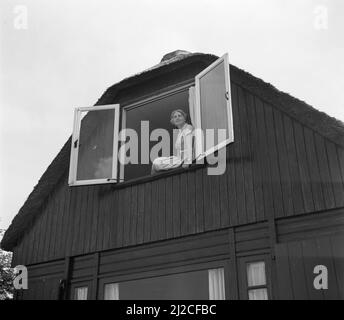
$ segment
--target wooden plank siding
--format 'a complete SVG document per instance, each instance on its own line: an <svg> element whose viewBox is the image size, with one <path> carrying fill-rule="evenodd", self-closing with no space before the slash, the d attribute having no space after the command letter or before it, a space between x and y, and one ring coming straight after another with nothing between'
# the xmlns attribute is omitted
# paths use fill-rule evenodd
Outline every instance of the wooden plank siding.
<svg viewBox="0 0 344 320"><path fill-rule="evenodd" d="M58 298L59 283L63 276L64 261L62 260L56 261L28 267L28 286L29 290L19 290L16 295L17 299L24 300L57 300Z"/></svg>
<svg viewBox="0 0 344 320"><path fill-rule="evenodd" d="M227 172L221 176L208 176L206 166L192 170L131 185L121 188L111 185L103 185L68 187L66 174L49 198L41 213L23 239L15 249L16 260L22 264L30 264L60 259L65 257L130 246L234 226L266 221L268 217L282 218L344 207L344 150L340 147L307 127L279 109L253 94L232 79L232 89L235 142L227 146Z"/></svg>
<svg viewBox="0 0 344 320"><path fill-rule="evenodd" d="M278 243L276 251L277 267L278 299L284 299L289 300L293 299L298 300L310 299L315 300L324 300L343 299L344 281L343 283L344 269L343 270L344 254L343 245L344 238L343 234L339 235L334 234L329 236L279 244ZM328 290L315 290L313 283L315 277L314 268L318 265L326 266L328 273Z"/></svg>
<svg viewBox="0 0 344 320"><path fill-rule="evenodd" d="M271 258L271 247L268 222L262 222L201 233L163 241L158 241L135 246L121 247L52 261L28 266L29 290L18 291L17 299L57 299L60 279L68 280L68 292L64 293L65 297L72 297L74 288L80 286L89 285L89 299L102 298L103 286L105 282L118 282L166 274L213 268L225 267L226 299L247 299L247 287L245 262L265 260L267 267L269 290L269 297L275 299L331 299L344 298L344 253L343 249L344 209L336 209L325 212L284 218L276 220L279 242L276 247L276 262L275 267ZM329 278L329 290L325 292L313 290L314 268L318 263L328 266ZM276 272L277 281L272 279L271 274Z"/></svg>

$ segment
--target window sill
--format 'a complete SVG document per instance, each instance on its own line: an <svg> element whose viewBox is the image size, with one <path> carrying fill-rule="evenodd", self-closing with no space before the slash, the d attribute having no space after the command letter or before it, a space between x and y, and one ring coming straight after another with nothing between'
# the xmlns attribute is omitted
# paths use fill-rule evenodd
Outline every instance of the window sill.
<svg viewBox="0 0 344 320"><path fill-rule="evenodd" d="M167 170L153 175L149 175L126 181L112 184L110 189L118 189L125 188L129 186L141 184L148 182L157 180L171 176L177 175L182 173L191 172L207 166L206 164L191 164L188 168L184 168L180 167L175 169Z"/></svg>
<svg viewBox="0 0 344 320"><path fill-rule="evenodd" d="M129 186L142 184L148 182L153 181L172 176L188 172L192 172L202 168L209 167L205 160L205 163L201 164L197 164L195 163L191 164L188 168L184 168L180 167L175 169L167 170L157 174L144 176L126 181L120 182L107 182L94 184L90 183L91 184L69 185L69 186L74 188L76 187L85 186L98 185L103 186L108 185L110 189L118 189L125 188ZM226 162L229 162L229 159L227 157Z"/></svg>
<svg viewBox="0 0 344 320"><path fill-rule="evenodd" d="M167 177L176 175L187 172L191 172L208 166L207 161L203 161L205 162L202 164L197 163L193 162L188 168L183 168L181 167L174 169L163 171L159 173L153 175L149 175L126 181L113 184L111 186L112 189L118 189L128 187L126 186L136 185L156 180ZM220 148L226 147L231 144L233 144L234 140L233 142L227 142ZM228 163L229 162L228 155L226 157L226 163ZM217 151L214 152L218 152L218 149Z"/></svg>

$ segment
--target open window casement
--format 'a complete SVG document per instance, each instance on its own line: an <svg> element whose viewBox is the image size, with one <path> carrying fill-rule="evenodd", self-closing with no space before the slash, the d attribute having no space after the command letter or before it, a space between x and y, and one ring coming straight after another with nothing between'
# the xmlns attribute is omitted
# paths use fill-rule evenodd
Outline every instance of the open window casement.
<svg viewBox="0 0 344 320"><path fill-rule="evenodd" d="M73 134L72 138L69 177L69 186L95 184L112 183L117 182L117 169L118 161L117 157L118 151L119 117L119 103L112 105L108 105L92 107L80 108L75 109Z"/></svg>
<svg viewBox="0 0 344 320"><path fill-rule="evenodd" d="M209 66L195 77L195 101L193 115L194 113L195 137L195 159L199 160L224 147L229 143L234 142L232 111L228 55L227 53Z"/></svg>

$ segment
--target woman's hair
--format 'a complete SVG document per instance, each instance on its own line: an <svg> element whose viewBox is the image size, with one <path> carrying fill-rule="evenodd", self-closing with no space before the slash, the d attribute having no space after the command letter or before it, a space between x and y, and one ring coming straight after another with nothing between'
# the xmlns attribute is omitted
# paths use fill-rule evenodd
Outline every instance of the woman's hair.
<svg viewBox="0 0 344 320"><path fill-rule="evenodd" d="M170 118L170 120L171 124L175 125L174 124L172 120L173 117L176 112L178 112L182 114L185 120L185 122L187 121L188 117L187 113L180 109L175 109L177 110L172 111Z"/></svg>

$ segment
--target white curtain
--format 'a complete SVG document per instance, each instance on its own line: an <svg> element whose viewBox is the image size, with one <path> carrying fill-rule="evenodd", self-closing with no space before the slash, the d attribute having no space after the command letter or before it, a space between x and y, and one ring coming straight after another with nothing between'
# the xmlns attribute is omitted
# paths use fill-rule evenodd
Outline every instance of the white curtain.
<svg viewBox="0 0 344 320"><path fill-rule="evenodd" d="M255 289L249 290L249 300L268 300L268 296L266 287L261 289Z"/></svg>
<svg viewBox="0 0 344 320"><path fill-rule="evenodd" d="M106 284L104 288L104 300L119 300L119 287L118 283L109 283L111 284Z"/></svg>
<svg viewBox="0 0 344 320"><path fill-rule="evenodd" d="M194 88L193 86L189 88L189 113L192 126L195 127L195 86Z"/></svg>
<svg viewBox="0 0 344 320"><path fill-rule="evenodd" d="M225 300L225 292L224 275L224 271L223 267L218 269L212 269L208 270L209 286L209 300Z"/></svg>
<svg viewBox="0 0 344 320"><path fill-rule="evenodd" d="M247 264L247 272L248 286L250 286L248 287L265 285L266 283L265 264L265 262L256 262L252 263Z"/></svg>
<svg viewBox="0 0 344 320"><path fill-rule="evenodd" d="M75 300L87 300L88 288L86 287L80 287L75 289Z"/></svg>

